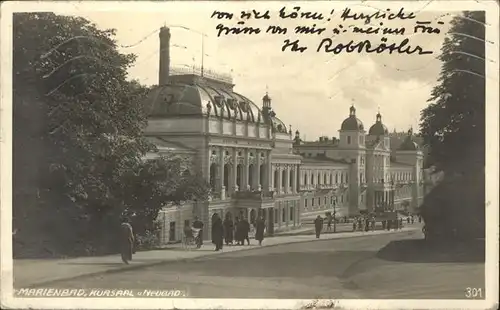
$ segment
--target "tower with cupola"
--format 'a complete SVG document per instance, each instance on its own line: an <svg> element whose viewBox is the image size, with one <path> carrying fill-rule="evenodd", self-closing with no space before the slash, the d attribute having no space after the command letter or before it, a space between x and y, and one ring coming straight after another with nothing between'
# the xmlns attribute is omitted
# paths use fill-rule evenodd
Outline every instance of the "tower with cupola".
<svg viewBox="0 0 500 310"><path fill-rule="evenodd" d="M365 132L363 123L356 117L356 108L352 105L349 110L349 115L342 123L339 133L339 145L338 150L340 157L350 163L350 168L348 184L349 188L349 214L354 215L358 214L360 209L365 209L364 189L364 185L366 181L365 172L365 161L366 157L365 148Z"/></svg>

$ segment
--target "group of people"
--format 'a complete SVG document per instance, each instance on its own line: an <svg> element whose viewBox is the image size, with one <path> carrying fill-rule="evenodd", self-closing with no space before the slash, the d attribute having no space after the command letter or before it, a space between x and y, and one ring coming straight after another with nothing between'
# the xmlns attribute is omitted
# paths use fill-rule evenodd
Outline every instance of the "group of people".
<svg viewBox="0 0 500 310"><path fill-rule="evenodd" d="M227 214L223 222L221 218L216 212L212 218L212 242L216 246L215 251L222 250L224 241L227 246L236 242L236 245L244 245L246 240L248 246L250 243L249 234L250 232L251 226L247 219L242 216L241 219L236 217L234 222L229 214ZM265 222L263 217L259 217L253 224L255 229L255 238L261 246L264 239Z"/></svg>
<svg viewBox="0 0 500 310"><path fill-rule="evenodd" d="M376 224L376 220L374 216L360 216L353 219L353 231L363 231L367 232L371 230L374 231L375 229Z"/></svg>

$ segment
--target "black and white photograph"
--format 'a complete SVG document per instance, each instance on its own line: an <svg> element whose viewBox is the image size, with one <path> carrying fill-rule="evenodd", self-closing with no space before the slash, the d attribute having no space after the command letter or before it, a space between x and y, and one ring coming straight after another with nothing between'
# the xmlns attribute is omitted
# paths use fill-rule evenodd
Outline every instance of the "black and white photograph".
<svg viewBox="0 0 500 310"><path fill-rule="evenodd" d="M1 268L2 308L99 309L277 309L364 308L397 309L486 309L498 307L498 74L498 1L441 1L400 1L242 1L6 2L1 4Z"/></svg>

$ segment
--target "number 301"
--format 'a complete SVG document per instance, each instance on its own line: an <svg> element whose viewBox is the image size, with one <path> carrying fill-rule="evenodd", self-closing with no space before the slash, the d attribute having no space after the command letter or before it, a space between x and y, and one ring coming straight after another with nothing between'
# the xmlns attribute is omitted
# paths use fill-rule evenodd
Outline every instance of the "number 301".
<svg viewBox="0 0 500 310"><path fill-rule="evenodd" d="M466 298L482 298L482 289L480 288L473 288L467 287L465 291L465 294Z"/></svg>

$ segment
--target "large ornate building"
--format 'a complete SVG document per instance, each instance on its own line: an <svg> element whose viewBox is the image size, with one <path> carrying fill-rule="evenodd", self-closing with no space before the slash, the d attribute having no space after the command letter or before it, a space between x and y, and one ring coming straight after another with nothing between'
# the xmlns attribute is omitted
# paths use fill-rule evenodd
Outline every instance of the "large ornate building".
<svg viewBox="0 0 500 310"><path fill-rule="evenodd" d="M170 64L169 47L170 33L168 28L162 28L160 32L160 70L159 85L152 90L145 105L150 108L146 136L158 146L160 152L169 152L182 153L193 157L199 166L206 181L210 183L212 189L210 201L195 202L176 207L165 208L160 217L164 227L164 241L178 240L184 224L197 216L206 223L205 238L209 238L211 219L214 213L234 218L244 216L251 221L261 214L268 224L267 230L270 234L277 230L289 229L300 225L300 196L298 190L298 174L301 157L293 153L293 136L273 110L271 98L267 94L263 97L261 107L233 90L234 86L229 78L206 73L194 74L169 75Z"/></svg>
<svg viewBox="0 0 500 310"><path fill-rule="evenodd" d="M145 134L157 146L160 153L173 153L193 158L205 179L212 187L210 200L187 203L180 206L166 206L158 216L163 228L162 242L180 241L182 228L197 216L205 223L204 238L210 238L211 217L216 213L223 217L246 217L251 221L261 214L266 220L268 233L300 227L303 217L313 216L335 206L341 215L350 216L359 214L360 210L373 210L376 206L389 205L399 206L408 200L411 207L416 209L421 198L422 156L410 133L391 161L390 138L379 113L375 123L366 135L362 122L355 116L355 108L351 107L349 117L342 123L339 140L323 138L318 142L301 142L299 131L294 135L275 114L270 96L266 93L260 105L235 92L234 85L229 77L206 73L202 70L197 74L170 74L170 31L164 26L160 31L160 58L159 85L151 91L145 104L149 111L148 125ZM152 159L159 154L148 154Z"/></svg>

